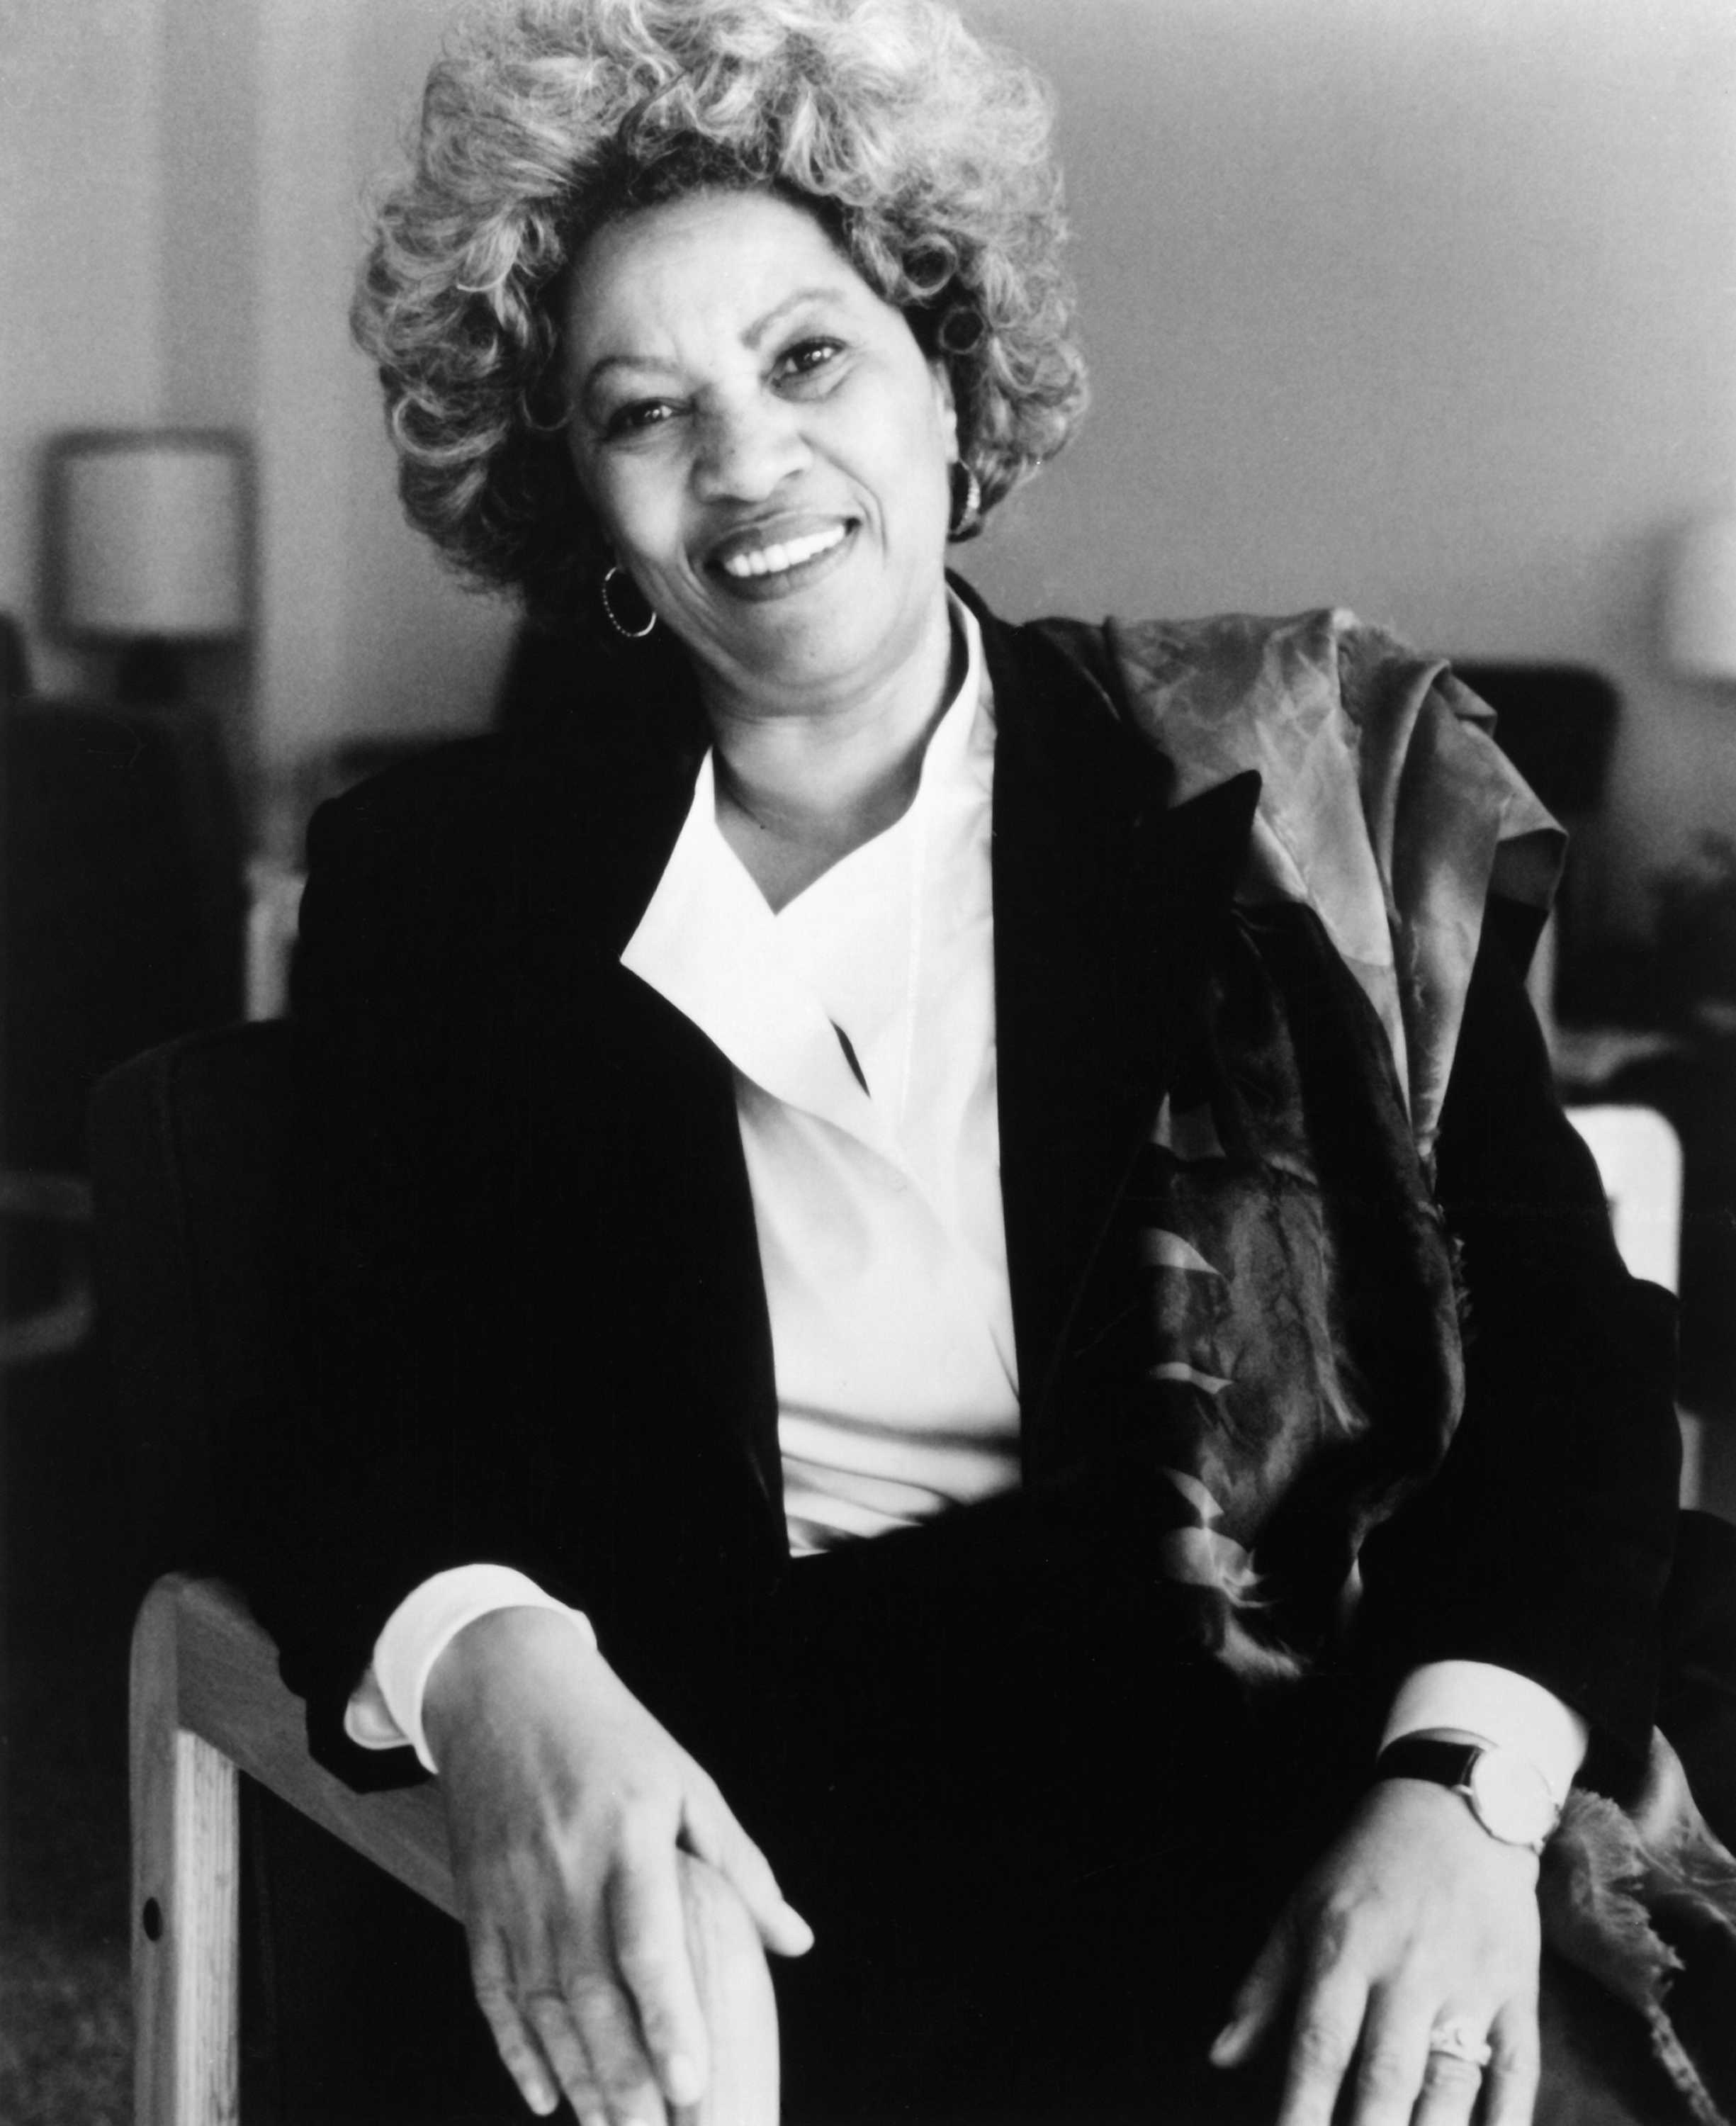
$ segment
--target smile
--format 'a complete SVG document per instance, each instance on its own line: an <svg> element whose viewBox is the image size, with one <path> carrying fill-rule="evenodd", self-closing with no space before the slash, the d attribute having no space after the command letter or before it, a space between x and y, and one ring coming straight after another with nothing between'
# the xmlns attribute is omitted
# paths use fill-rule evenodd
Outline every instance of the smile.
<svg viewBox="0 0 1736 2126"><path fill-rule="evenodd" d="M729 596L756 607L798 595L842 568L847 568L862 526L856 516L825 521L809 515L807 522L785 520L782 525L767 525L723 541L710 562L713 579ZM782 538L773 538L773 532L782 532Z"/></svg>
<svg viewBox="0 0 1736 2126"><path fill-rule="evenodd" d="M719 563L722 571L734 580L784 575L842 545L850 527L840 522L814 534L762 547L752 548L731 554Z"/></svg>

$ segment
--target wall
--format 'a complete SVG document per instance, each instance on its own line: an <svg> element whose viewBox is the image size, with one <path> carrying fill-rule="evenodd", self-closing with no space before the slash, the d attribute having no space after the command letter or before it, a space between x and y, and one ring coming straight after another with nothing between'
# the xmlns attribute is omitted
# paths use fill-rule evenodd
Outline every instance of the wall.
<svg viewBox="0 0 1736 2126"><path fill-rule="evenodd" d="M1611 672L1626 697L1613 843L1618 917L1638 911L1638 875L1707 824L1736 827L1736 696L1674 685L1658 666L1654 611L1662 546L1672 527L1736 483L1736 14L1724 0L1095 0L1096 35L1045 0L983 0L976 12L1040 64L1058 91L1096 405L1086 431L986 552L980 579L1008 608L1195 612L1233 604L1278 612L1340 600L1431 645L1476 656L1583 659Z"/></svg>
<svg viewBox="0 0 1736 2126"><path fill-rule="evenodd" d="M1658 668L1653 616L1662 544L1675 523L1736 483L1736 12L1717 0L967 0L970 13L1035 58L1058 87L1096 408L1081 438L969 557L970 569L1003 609L1154 612L1344 602L1460 654L1580 658L1611 671L1628 702L1614 843L1616 915L1633 918L1642 870L1736 813L1735 700L1672 683ZM100 0L48 9L0 0L7 79L5 289L0 338L0 602L34 612L35 452L54 425L148 418L248 421L260 452L263 604L254 692L258 746L278 763L354 730L450 727L482 715L503 645L506 616L454 585L397 519L370 380L342 325L364 180L389 152L448 11L445 0Z"/></svg>
<svg viewBox="0 0 1736 2126"><path fill-rule="evenodd" d="M253 437L258 477L259 620L250 673L208 655L195 665L195 685L252 696L238 750L272 771L351 732L446 727L484 716L511 618L459 590L398 519L372 379L347 338L344 312L361 238L362 184L390 152L450 7L441 0L92 0L52 7L0 0L0 606L25 620L40 681L59 690L105 684L106 661L57 645L45 631L39 570L41 456L51 434L67 427L162 423L242 427Z"/></svg>
<svg viewBox="0 0 1736 2126"><path fill-rule="evenodd" d="M39 546L40 446L54 429L153 420L161 403L163 292L156 244L163 177L158 129L163 0L82 0L80 6L32 6L28 0L0 0L0 604L35 629L40 617ZM42 640L39 630L33 642L44 675L54 684L70 684L76 669Z"/></svg>
<svg viewBox="0 0 1736 2126"><path fill-rule="evenodd" d="M344 735L455 728L485 716L512 619L505 607L461 590L399 518L373 375L347 337L350 286L364 237L363 196L370 179L394 155L450 7L436 0L262 0L261 76L269 87L262 116L261 384L257 417L267 508L265 610L260 672L261 740L268 760L281 763Z"/></svg>
<svg viewBox="0 0 1736 2126"><path fill-rule="evenodd" d="M170 423L247 428L253 421L258 395L260 325L257 265L261 194L258 144L260 92L258 1L157 0L162 12L158 117L160 170L154 249L158 267L161 418Z"/></svg>

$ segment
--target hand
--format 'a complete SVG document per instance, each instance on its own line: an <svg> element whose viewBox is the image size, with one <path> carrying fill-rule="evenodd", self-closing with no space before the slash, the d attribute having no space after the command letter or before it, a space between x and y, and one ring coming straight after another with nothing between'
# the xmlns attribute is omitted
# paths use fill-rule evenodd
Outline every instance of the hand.
<svg viewBox="0 0 1736 2126"><path fill-rule="evenodd" d="M1328 2126L1342 2088L1352 2126L1466 2126L1483 2089L1484 2126L1529 2126L1538 2080L1537 1987L1540 1942L1535 1854L1489 1836L1458 1794L1428 1782L1389 1779L1370 1788L1346 1830L1295 1892L1243 1982L1230 2021L1211 2051L1217 2066L1240 2065L1273 2031L1287 2001L1296 2001L1280 2126ZM1428 2048L1431 2030L1442 2020L1460 2023L1493 2048L1487 2071Z"/></svg>
<svg viewBox="0 0 1736 2126"><path fill-rule="evenodd" d="M665 2126L666 2108L695 2105L708 2079L708 2037L689 1956L677 1863L681 1850L706 1861L738 1892L768 1949L795 1955L811 1946L812 1933L782 1898L767 1861L738 1826L712 1781L556 1612L511 1608L479 1618L456 1636L434 1665L424 1696L423 1722L441 1778L477 1997L506 2065L533 2112L550 2113L564 2092L584 2126Z"/></svg>

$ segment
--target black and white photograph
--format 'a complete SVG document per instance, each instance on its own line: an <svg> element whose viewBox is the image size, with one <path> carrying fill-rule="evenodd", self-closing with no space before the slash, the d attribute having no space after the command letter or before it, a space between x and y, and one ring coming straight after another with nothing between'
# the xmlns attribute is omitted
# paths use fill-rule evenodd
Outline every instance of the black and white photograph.
<svg viewBox="0 0 1736 2126"><path fill-rule="evenodd" d="M0 2126L1736 2126L1736 12L1727 0L0 0Z"/></svg>

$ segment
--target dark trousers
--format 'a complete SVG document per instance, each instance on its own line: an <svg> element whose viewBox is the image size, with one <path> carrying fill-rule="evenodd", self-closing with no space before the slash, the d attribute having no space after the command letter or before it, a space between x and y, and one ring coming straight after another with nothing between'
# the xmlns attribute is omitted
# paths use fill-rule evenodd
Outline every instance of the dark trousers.
<svg viewBox="0 0 1736 2126"><path fill-rule="evenodd" d="M681 1659L627 1679L714 1775L818 1937L809 1957L776 1966L790 2121L1177 2119L1271 2115L1270 2095L1216 2075L1203 2059L1240 1977L1290 1884L1344 1814L1369 1761L1369 1710L1342 1681L1322 1680L1260 1703L1185 1642L1169 1591L1149 1571L1159 1501L1151 1479L1120 1472L1087 1482L1035 1488L908 1532L795 1563L768 1605L714 1630L700 1617ZM472 2006L459 1931L277 1810L257 1811L248 2091L260 2114L287 2122L522 2116Z"/></svg>

